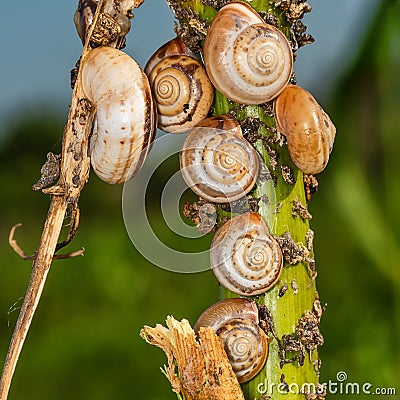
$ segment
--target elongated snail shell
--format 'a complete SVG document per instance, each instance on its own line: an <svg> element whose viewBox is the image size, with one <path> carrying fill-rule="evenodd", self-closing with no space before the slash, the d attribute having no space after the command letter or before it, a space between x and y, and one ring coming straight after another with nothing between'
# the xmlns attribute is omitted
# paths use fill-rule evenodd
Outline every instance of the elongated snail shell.
<svg viewBox="0 0 400 400"><path fill-rule="evenodd" d="M234 118L228 115L208 118L204 120L191 130L185 139L180 155L180 165L182 176L190 188L201 197L212 202L222 203L234 201L246 195L254 187L259 169L259 160L257 152L242 136L240 126Z"/></svg>
<svg viewBox="0 0 400 400"><path fill-rule="evenodd" d="M74 15L74 21L77 32L83 44L85 44L86 36L90 26L92 24L97 7L98 3L98 0L79 0L77 9ZM123 36L128 35L130 28L130 20L127 15L121 12L123 8L127 6L132 8L140 6L143 1L137 1L130 4L130 5L122 3L118 4L117 7L113 7L112 15L108 15L108 18L113 18L118 28L118 35Z"/></svg>
<svg viewBox="0 0 400 400"><path fill-rule="evenodd" d="M82 66L82 86L85 94L96 108L96 124L91 138L90 149L91 161L93 169L100 178L108 183L115 184L125 182L138 172L143 163L155 134L155 113L149 84L146 76L137 63L130 57L121 51L108 47L100 47L90 51Z"/></svg>
<svg viewBox="0 0 400 400"><path fill-rule="evenodd" d="M243 299L227 299L214 304L201 315L195 325L195 330L197 333L202 326L211 326L222 341L224 349L226 353L239 382L245 382L253 378L264 366L268 353L268 342L267 337L263 330L258 325L258 318L257 307L255 303L251 301Z"/></svg>
<svg viewBox="0 0 400 400"><path fill-rule="evenodd" d="M283 256L279 244L269 233L266 225L260 215L255 213L245 213L232 218L220 227L215 234L210 249L210 257L211 267L218 281L226 288L235 293L246 296L262 294L274 285L279 278L283 265Z"/></svg>
<svg viewBox="0 0 400 400"><path fill-rule="evenodd" d="M77 9L74 15L74 21L77 32L83 44L85 43L86 35L88 31L89 26L92 24L94 15L96 11L98 3L98 0L79 0Z"/></svg>
<svg viewBox="0 0 400 400"><path fill-rule="evenodd" d="M289 153L295 165L306 174L316 174L322 171L327 165L334 141L336 133L336 128L329 117L309 92L298 86L292 85L288 85L280 95L275 99L274 106L274 113L279 130L286 136Z"/></svg>
<svg viewBox="0 0 400 400"><path fill-rule="evenodd" d="M151 57L145 68L146 75L148 75L158 113L158 127L166 132L177 133L181 133L186 131L195 125L206 117L212 104L214 92L210 81L202 64L194 58L192 53L188 50L180 39L176 38L163 46Z"/></svg>
<svg viewBox="0 0 400 400"><path fill-rule="evenodd" d="M265 23L261 17L249 5L239 2L233 2L222 7L215 17L207 34L204 46L204 59L207 72L210 79L218 90L232 101L245 104L258 104L267 102L277 96L288 82L292 72L293 58L291 47L285 36L276 28Z"/></svg>

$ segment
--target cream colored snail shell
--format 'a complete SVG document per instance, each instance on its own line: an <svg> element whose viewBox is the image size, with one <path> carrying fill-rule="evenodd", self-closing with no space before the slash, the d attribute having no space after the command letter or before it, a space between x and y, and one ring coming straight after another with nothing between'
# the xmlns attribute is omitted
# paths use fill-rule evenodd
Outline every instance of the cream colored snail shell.
<svg viewBox="0 0 400 400"><path fill-rule="evenodd" d="M268 353L268 342L267 337L263 330L258 326L258 314L255 302L243 299L227 299L214 304L203 313L196 322L194 329L197 333L202 326L211 326L222 341L224 349L227 355L231 365L240 383L245 382L253 378L264 366Z"/></svg>
<svg viewBox="0 0 400 400"><path fill-rule="evenodd" d="M222 7L215 17L207 34L204 46L204 59L207 72L210 79L216 88L229 99L238 103L249 104L258 104L267 102L277 96L283 89L288 82L292 73L293 61L292 51L289 43L285 36L276 28L265 23L259 14L255 12L251 6L240 2L233 2Z"/></svg>
<svg viewBox="0 0 400 400"><path fill-rule="evenodd" d="M201 197L211 202L224 203L234 201L246 195L254 187L259 169L259 160L257 152L242 136L239 123L232 117L227 115L207 118L192 129L185 139L180 154L180 165L182 176L190 188Z"/></svg>
<svg viewBox="0 0 400 400"><path fill-rule="evenodd" d="M289 153L295 165L306 174L316 174L322 171L327 165L334 141L336 132L336 128L329 117L309 92L299 86L292 85L288 85L280 95L275 99L274 106L274 113L278 128L286 136Z"/></svg>
<svg viewBox="0 0 400 400"><path fill-rule="evenodd" d="M221 226L214 235L210 250L210 257L211 267L217 279L222 286L235 293L247 296L262 294L272 287L278 280L283 266L283 256L279 245L273 236L269 234L267 226L259 214L255 213L247 213L233 217Z"/></svg>
<svg viewBox="0 0 400 400"><path fill-rule="evenodd" d="M149 84L146 76L140 67L131 57L119 50L108 47L99 47L90 51L82 64L82 87L85 95L96 108L96 121L90 143L90 153L92 166L97 175L107 183L116 184L124 182L129 179L138 172L143 163L155 134L155 113Z"/></svg>
<svg viewBox="0 0 400 400"><path fill-rule="evenodd" d="M214 91L211 83L202 64L194 58L192 53L187 50L181 39L176 38L163 46L152 56L145 67L145 71L148 76L157 108L158 116L158 127L166 132L177 133L181 133L186 131L195 125L206 117L212 104Z"/></svg>

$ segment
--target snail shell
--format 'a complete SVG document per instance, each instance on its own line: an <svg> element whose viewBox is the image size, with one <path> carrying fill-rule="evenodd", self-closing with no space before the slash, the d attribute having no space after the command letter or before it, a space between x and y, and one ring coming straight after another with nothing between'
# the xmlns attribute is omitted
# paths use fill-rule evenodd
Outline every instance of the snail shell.
<svg viewBox="0 0 400 400"><path fill-rule="evenodd" d="M306 174L316 174L322 171L327 165L333 145L336 132L336 128L329 117L309 92L298 86L292 85L288 85L280 95L275 99L274 106L274 113L279 130L286 136L289 153L295 165Z"/></svg>
<svg viewBox="0 0 400 400"><path fill-rule="evenodd" d="M185 139L180 155L180 164L182 176L190 188L201 197L211 202L221 203L234 201L246 195L255 184L259 168L259 160L257 152L242 136L239 123L232 117L228 115L208 118L204 120L191 130Z"/></svg>
<svg viewBox="0 0 400 400"><path fill-rule="evenodd" d="M93 41L99 45L105 45L110 43L115 40L117 36L123 36L127 35L130 29L130 19L123 12L123 6L127 6L131 8L140 6L143 1L139 1L129 4L118 4L118 6L113 8L112 15L104 14L100 14L98 23L103 26L103 28L111 29L116 37L111 37L107 42ZM86 36L90 26L92 24L98 4L98 0L79 0L77 9L74 15L74 21L77 32L83 44L85 44Z"/></svg>
<svg viewBox="0 0 400 400"><path fill-rule="evenodd" d="M152 55L146 64L144 70L146 75L150 75L151 72L158 63L164 59L171 56L178 55L186 55L195 58L194 53L189 49L186 46L180 37L176 37L163 45Z"/></svg>
<svg viewBox="0 0 400 400"><path fill-rule="evenodd" d="M207 34L204 46L204 59L207 72L210 79L218 90L232 101L245 104L258 104L267 102L277 96L283 89L288 82L292 73L293 59L292 51L289 43L285 36L276 28L265 23L259 14L254 11L251 6L240 2L233 2L222 7L215 17Z"/></svg>
<svg viewBox="0 0 400 400"><path fill-rule="evenodd" d="M137 63L126 54L116 49L108 47L100 47L90 51L82 64L82 87L85 94L96 108L96 122L90 144L91 163L94 170L101 179L109 183L114 184L125 182L138 172L143 163L155 134L155 115L150 87L146 76Z"/></svg>
<svg viewBox="0 0 400 400"><path fill-rule="evenodd" d="M200 62L193 57L193 53L187 50L181 39L176 38L163 46L152 56L145 67L145 71L149 78L150 84L152 88L154 100L156 104L158 113L158 127L167 132L179 133L189 129L205 118L207 116L213 100L213 88L204 68Z"/></svg>
<svg viewBox="0 0 400 400"><path fill-rule="evenodd" d="M267 226L259 214L253 213L246 213L232 218L220 227L215 234L211 245L210 254L211 267L221 285L233 292L244 296L257 295L265 292L275 284L279 278L283 265L283 256L279 245L273 236L269 234Z"/></svg>
<svg viewBox="0 0 400 400"><path fill-rule="evenodd" d="M86 35L88 31L89 26L92 24L93 20L98 4L98 0L79 0L77 9L74 15L74 21L77 32L83 44L85 43Z"/></svg>
<svg viewBox="0 0 400 400"><path fill-rule="evenodd" d="M257 325L259 321L257 304L252 300L241 298L232 298L228 299L222 300L212 305L203 312L195 324L193 329L197 332L201 326L211 326L215 331L226 321L227 317L232 318L244 318L253 320Z"/></svg>
<svg viewBox="0 0 400 400"><path fill-rule="evenodd" d="M239 382L246 382L255 376L264 366L268 353L268 342L267 337L258 324L258 312L255 302L243 299L227 299L214 304L201 315L196 323L194 328L196 332L203 326L211 326L222 341L224 349L226 353Z"/></svg>

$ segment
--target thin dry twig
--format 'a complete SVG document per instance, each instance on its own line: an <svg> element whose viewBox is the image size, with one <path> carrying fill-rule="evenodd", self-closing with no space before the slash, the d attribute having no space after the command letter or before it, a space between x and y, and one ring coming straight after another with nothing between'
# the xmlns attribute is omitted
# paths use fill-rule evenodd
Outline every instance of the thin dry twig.
<svg viewBox="0 0 400 400"><path fill-rule="evenodd" d="M56 258L54 254L63 244L57 248L57 244L68 207L77 205L82 190L89 177L90 161L88 154L88 144L95 113L95 109L85 96L81 84L80 71L74 88L67 122L64 131L59 180L54 186L41 190L46 194L51 195L51 200L47 217L43 229L39 247L34 257L31 275L27 290L13 334L5 361L0 383L0 400L7 400L12 378L25 340L36 309L40 299L52 260ZM96 12L82 53L81 62L83 62L90 49L89 41L100 14L107 13L112 16L125 13L142 4L143 0L99 0ZM17 253L25 259L26 255L13 238L14 230L11 237L10 244ZM70 234L65 242L69 242L72 238L79 222L79 216L72 224ZM115 47L120 46L120 39L109 45Z"/></svg>
<svg viewBox="0 0 400 400"><path fill-rule="evenodd" d="M28 255L20 246L14 238L15 232L17 228L23 225L20 223L12 227L10 231L9 238L9 244L12 248L19 256L25 260L35 260L37 256L36 252L32 255ZM85 249L83 248L74 252L63 254L57 254L53 256L53 260L67 259L72 258L79 256L83 256Z"/></svg>
<svg viewBox="0 0 400 400"><path fill-rule="evenodd" d="M16 229L22 226L22 223L18 223L11 228L9 235L9 244L12 248L19 256L25 260L33 260L36 258L36 254L31 256L27 255L18 244L16 240L15 241L14 236Z"/></svg>
<svg viewBox="0 0 400 400"><path fill-rule="evenodd" d="M80 211L79 206L77 202L75 202L71 207L71 209L70 214L71 212L70 220L70 227L69 232L67 238L63 241L57 244L56 248L56 252L57 251L66 246L70 243L75 236L77 232L79 226L80 218Z"/></svg>

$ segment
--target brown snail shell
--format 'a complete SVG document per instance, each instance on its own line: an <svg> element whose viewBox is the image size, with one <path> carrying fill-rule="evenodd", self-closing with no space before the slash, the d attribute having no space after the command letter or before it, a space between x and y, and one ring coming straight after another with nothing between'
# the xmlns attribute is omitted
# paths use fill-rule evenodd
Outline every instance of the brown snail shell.
<svg viewBox="0 0 400 400"><path fill-rule="evenodd" d="M259 214L255 213L247 213L233 217L220 227L215 234L211 245L210 256L211 268L222 286L235 293L247 296L262 294L272 287L278 280L283 266L283 256L279 245L273 236L269 234L267 226Z"/></svg>
<svg viewBox="0 0 400 400"><path fill-rule="evenodd" d="M283 89L288 82L292 73L293 59L292 51L289 43L285 36L276 28L265 23L259 14L255 12L251 6L241 2L231 2L220 9L212 23L205 40L204 47L204 59L207 72L210 79L218 90L232 101L245 104L258 104L267 102L277 96Z"/></svg>
<svg viewBox="0 0 400 400"><path fill-rule="evenodd" d="M230 299L222 300L207 308L201 315L194 326L194 329L197 333L201 326L209 326L216 330L225 322L227 314L231 318L246 318L252 320L258 324L258 309L256 303L252 300L241 298L234 298Z"/></svg>
<svg viewBox="0 0 400 400"><path fill-rule="evenodd" d="M306 174L316 174L322 171L327 165L334 141L336 132L336 128L329 117L309 92L299 86L292 85L288 85L275 100L274 105L274 113L278 128L286 136L289 153L295 165Z"/></svg>
<svg viewBox="0 0 400 400"><path fill-rule="evenodd" d="M138 64L131 57L119 50L109 47L99 47L90 51L83 61L82 66L82 87L85 95L96 109L96 121L90 141L90 154L92 167L98 176L107 183L116 184L125 182L138 172L142 165L148 152L155 133L155 113L149 84L146 76Z"/></svg>
<svg viewBox="0 0 400 400"><path fill-rule="evenodd" d="M86 37L89 27L92 23L98 4L98 0L79 0L77 9L74 15L74 21L77 32L83 44L85 43Z"/></svg>
<svg viewBox="0 0 400 400"><path fill-rule="evenodd" d="M166 132L181 133L186 131L195 125L206 117L212 104L214 92L210 81L203 66L185 46L181 39L177 38L162 46L150 59L145 68L146 75L148 75L158 113L158 127Z"/></svg>
<svg viewBox="0 0 400 400"><path fill-rule="evenodd" d="M144 70L146 75L150 75L151 72L158 63L167 57L178 55L186 55L195 58L194 53L189 49L186 46L180 37L176 37L163 45L157 50L154 53L147 62Z"/></svg>
<svg viewBox="0 0 400 400"><path fill-rule="evenodd" d="M228 299L219 302L213 305L202 314L197 321L194 328L196 332L203 326L211 326L222 341L224 349L226 353L239 382L245 382L253 378L264 366L268 353L268 342L267 337L263 330L258 326L258 314L255 302L244 299Z"/></svg>
<svg viewBox="0 0 400 400"><path fill-rule="evenodd" d="M180 165L182 176L190 188L201 197L211 202L223 203L234 201L246 195L254 187L259 169L259 160L257 152L242 136L239 123L232 117L228 115L208 118L204 120L191 130L185 139L180 155Z"/></svg>
<svg viewBox="0 0 400 400"><path fill-rule="evenodd" d="M135 1L137 2L123 4L119 4L119 7L113 7L112 15L104 13L99 15L98 26L94 31L91 40L98 45L107 45L116 40L118 36L123 36L127 35L130 29L130 19L123 12L124 7L138 7L143 1ZM85 44L86 36L93 21L98 4L98 0L79 0L77 9L74 15L74 21L77 32L83 44Z"/></svg>

